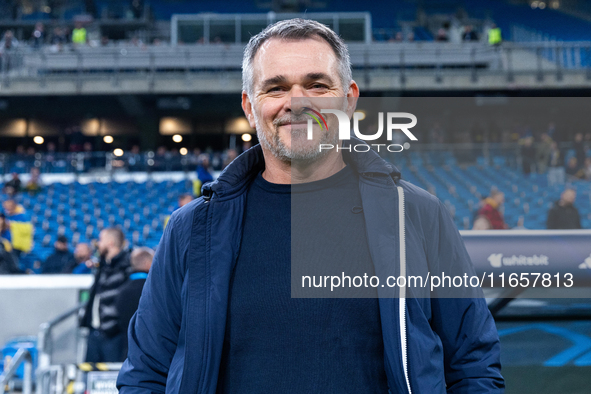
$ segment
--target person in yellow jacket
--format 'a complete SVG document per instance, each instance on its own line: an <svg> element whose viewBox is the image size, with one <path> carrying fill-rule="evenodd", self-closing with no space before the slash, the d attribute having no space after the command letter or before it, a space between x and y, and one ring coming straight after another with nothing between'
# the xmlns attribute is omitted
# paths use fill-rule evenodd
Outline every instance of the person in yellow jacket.
<svg viewBox="0 0 591 394"><path fill-rule="evenodd" d="M75 27L72 31L72 43L76 45L82 45L87 43L87 32L82 23L80 22L76 22Z"/></svg>
<svg viewBox="0 0 591 394"><path fill-rule="evenodd" d="M4 215L9 224L10 234L12 247L18 256L22 253L28 253L32 249L33 235L34 229L29 217L22 205L17 204L15 200L10 199L3 201L2 206Z"/></svg>
<svg viewBox="0 0 591 394"><path fill-rule="evenodd" d="M497 25L493 23L488 33L488 39L489 45L493 46L497 46L501 44L502 40L502 37L501 30Z"/></svg>

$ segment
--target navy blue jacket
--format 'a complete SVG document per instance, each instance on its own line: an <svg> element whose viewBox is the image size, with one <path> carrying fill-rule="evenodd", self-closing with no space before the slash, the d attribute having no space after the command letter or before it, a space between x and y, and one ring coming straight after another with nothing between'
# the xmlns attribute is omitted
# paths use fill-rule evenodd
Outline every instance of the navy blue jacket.
<svg viewBox="0 0 591 394"><path fill-rule="evenodd" d="M203 186L203 196L173 213L159 246L142 295L139 308L130 325L128 358L123 365L117 384L122 394L149 393L215 393L224 339L230 278L240 245L247 186L264 166L261 147L257 145L234 160L214 183ZM392 393L503 393L504 381L500 373L500 345L493 319L483 298L409 298L404 287L396 297L379 298L387 379ZM455 266L471 272L471 263L461 238L446 208L438 199L421 189L401 180L399 172L373 152L349 153L345 151L342 158L360 174L359 183L371 254L377 276L385 272L405 275L415 267Z"/></svg>

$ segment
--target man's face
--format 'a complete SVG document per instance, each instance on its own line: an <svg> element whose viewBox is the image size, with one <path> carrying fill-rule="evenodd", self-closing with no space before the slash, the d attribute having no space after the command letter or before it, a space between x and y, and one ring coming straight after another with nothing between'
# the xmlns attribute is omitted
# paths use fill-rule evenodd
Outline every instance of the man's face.
<svg viewBox="0 0 591 394"><path fill-rule="evenodd" d="M348 95L358 97L358 87L353 82L347 93L343 91L342 84L338 72L338 60L331 46L320 38L315 38L300 40L285 40L274 38L265 42L258 51L253 62L253 86L251 98L243 92L243 107L251 126L257 130L257 135L263 148L268 150L276 157L283 161L299 160L312 161L321 155L318 148L320 143L338 144L336 116L326 116L329 130L321 131L315 127L312 140L307 140L307 124L308 116L302 113L304 105L320 110L318 102L326 103L325 99L314 102L314 98L341 98ZM325 107L348 110L351 114L354 108L342 108L348 101L340 99ZM298 104L292 105L292 97L308 98L310 101L298 100Z"/></svg>
<svg viewBox="0 0 591 394"><path fill-rule="evenodd" d="M54 245L55 249L57 249L59 251L66 251L68 248L67 243L63 243L63 242L56 241Z"/></svg>
<svg viewBox="0 0 591 394"><path fill-rule="evenodd" d="M497 193L494 198L497 203L499 206L503 204L504 202L504 193Z"/></svg>
<svg viewBox="0 0 591 394"><path fill-rule="evenodd" d="M4 210L7 215L11 215L14 213L15 207L15 203L11 200L7 200L2 204Z"/></svg>
<svg viewBox="0 0 591 394"><path fill-rule="evenodd" d="M97 245L97 249L99 253L101 256L105 256L108 252L108 251L111 246L113 240L109 233L105 231L101 231Z"/></svg>
<svg viewBox="0 0 591 394"><path fill-rule="evenodd" d="M192 197L187 195L187 196L180 197L178 201L179 207L183 207L184 206L192 201Z"/></svg>
<svg viewBox="0 0 591 394"><path fill-rule="evenodd" d="M82 262L87 260L90 258L91 252L87 244L78 244L75 249L74 254L75 258L78 262Z"/></svg>
<svg viewBox="0 0 591 394"><path fill-rule="evenodd" d="M564 191L562 195L562 199L565 203L569 204L573 204L575 202L576 198L576 192L573 190L569 190L571 189Z"/></svg>

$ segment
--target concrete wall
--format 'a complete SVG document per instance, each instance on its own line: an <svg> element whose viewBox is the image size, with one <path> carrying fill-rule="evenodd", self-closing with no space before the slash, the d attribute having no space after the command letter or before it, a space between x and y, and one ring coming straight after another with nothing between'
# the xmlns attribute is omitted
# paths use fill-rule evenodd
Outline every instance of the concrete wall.
<svg viewBox="0 0 591 394"><path fill-rule="evenodd" d="M36 336L39 331L39 326L43 323L51 320L79 303L81 291L88 290L93 283L93 275L0 275L0 346L4 346L7 341L15 337L24 336ZM76 362L76 337L77 317L71 317L55 328L53 332L54 344L54 363Z"/></svg>

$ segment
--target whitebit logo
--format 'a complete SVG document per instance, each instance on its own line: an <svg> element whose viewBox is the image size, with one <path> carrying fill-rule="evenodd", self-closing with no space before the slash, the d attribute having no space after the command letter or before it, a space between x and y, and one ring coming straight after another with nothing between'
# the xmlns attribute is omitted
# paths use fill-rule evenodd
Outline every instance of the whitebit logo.
<svg viewBox="0 0 591 394"><path fill-rule="evenodd" d="M585 259L584 262L579 265L578 268L583 269L591 269L591 253L590 256Z"/></svg>
<svg viewBox="0 0 591 394"><path fill-rule="evenodd" d="M532 266L549 265L549 261L548 256L542 255L527 256L521 255L517 256L515 255L508 257L503 257L503 254L492 254L487 258L492 267L497 268L504 266Z"/></svg>
<svg viewBox="0 0 591 394"><path fill-rule="evenodd" d="M502 266L502 259L503 255L501 254L491 254L488 258L489 261L492 267L497 268L503 267Z"/></svg>
<svg viewBox="0 0 591 394"><path fill-rule="evenodd" d="M313 119L308 119L307 126L307 136L308 140L313 140L313 121L314 119L321 129L328 128L327 123L322 114L332 114L337 117L339 125L339 140L349 140L351 137L351 129L350 120L348 116L345 112L334 109L321 109L320 112L304 106L305 114L309 115ZM393 130L400 130L412 141L419 141L409 130L417 124L417 120L416 116L410 113L400 112L388 112L386 115L387 120L386 131L388 141L393 141ZM353 131L356 137L364 141L375 141L383 135L384 127L384 112L378 112L378 129L376 133L369 135L362 134L359 129L359 122L362 114L356 111L353 116ZM381 146L390 152L399 152L405 149L401 144L371 144L372 147L376 147L379 153ZM353 150L360 152L369 150L369 146L365 143L360 145L353 145ZM319 151L336 148L333 144L320 144ZM402 118L409 119L410 123L394 123L393 120ZM337 150L351 150L351 146L345 147L336 146Z"/></svg>

